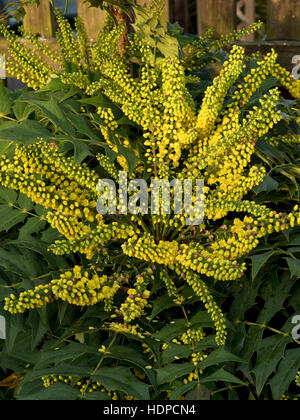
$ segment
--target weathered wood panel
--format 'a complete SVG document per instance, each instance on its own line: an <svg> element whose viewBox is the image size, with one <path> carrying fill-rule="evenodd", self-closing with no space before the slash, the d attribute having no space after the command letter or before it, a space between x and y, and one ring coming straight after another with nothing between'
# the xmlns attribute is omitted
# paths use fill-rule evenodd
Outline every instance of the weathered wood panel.
<svg viewBox="0 0 300 420"><path fill-rule="evenodd" d="M263 42L259 43L251 42L238 43L246 48L246 52L250 54L256 51L260 51L262 54L266 54L271 51L272 47L278 54L278 62L284 67L294 74L293 75L297 78L300 78L300 68L299 64L300 60L300 41L275 41L271 42Z"/></svg>
<svg viewBox="0 0 300 420"><path fill-rule="evenodd" d="M51 2L48 0L40 0L40 6L35 5L26 7L26 14L24 18L24 26L26 30L39 34L44 37L51 37L55 36L55 23L53 9Z"/></svg>
<svg viewBox="0 0 300 420"><path fill-rule="evenodd" d="M267 34L269 39L299 40L300 40L300 0L267 0Z"/></svg>
<svg viewBox="0 0 300 420"><path fill-rule="evenodd" d="M174 0L170 3L172 3L172 8L171 13L173 22L177 22L181 25L180 26L184 28L185 32L187 32L189 27L189 17L190 19L189 13L188 0Z"/></svg>
<svg viewBox="0 0 300 420"><path fill-rule="evenodd" d="M235 0L198 0L198 10L199 28L201 34L205 33L209 28L215 27L216 35L227 34L234 30L236 27L236 5Z"/></svg>
<svg viewBox="0 0 300 420"><path fill-rule="evenodd" d="M105 12L104 12L98 8L91 7L86 3L82 0L77 0L77 6L78 14L83 20L86 26L89 38L91 39L95 39L100 29L104 22L105 18Z"/></svg>
<svg viewBox="0 0 300 420"><path fill-rule="evenodd" d="M237 17L240 21L240 22L237 27L238 30L242 29L246 27L255 21L255 0L239 0L236 5L236 11ZM254 41L254 34L250 34L244 38L243 41Z"/></svg>

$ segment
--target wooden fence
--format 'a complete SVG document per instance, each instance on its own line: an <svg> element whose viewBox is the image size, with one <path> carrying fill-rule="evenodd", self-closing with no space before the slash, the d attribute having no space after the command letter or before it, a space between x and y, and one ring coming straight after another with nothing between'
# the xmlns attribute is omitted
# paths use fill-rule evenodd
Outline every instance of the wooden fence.
<svg viewBox="0 0 300 420"><path fill-rule="evenodd" d="M267 9L265 30L267 41L255 42L253 35L242 41L248 52L253 52L259 50L264 54L274 48L278 54L278 61L290 71L291 71L296 78L300 78L300 0L265 0ZM255 21L256 17L256 7L257 5L255 0L198 0L198 32L202 33L209 27L215 27L217 34L227 33L236 28L240 28Z"/></svg>
<svg viewBox="0 0 300 420"><path fill-rule="evenodd" d="M214 27L217 34L226 34L237 28L239 29L255 21L256 17L256 0L167 0L164 12L164 18L173 21L178 21L189 33L194 27L200 35L209 27ZM255 42L254 37L250 36L242 41L248 52L259 50L265 53L273 48L279 53L279 62L292 72L296 78L300 78L300 0L265 0L267 8L266 25L266 33L268 41ZM40 7L32 6L28 8L24 23L26 29L39 34L45 38L45 42L55 43L55 25L53 9L49 0L40 0ZM104 12L95 8L91 8L82 0L77 0L78 15L82 17L87 27L90 39L94 39L104 20ZM0 39L0 54L6 50L7 44L5 40ZM140 5L150 0L137 0Z"/></svg>

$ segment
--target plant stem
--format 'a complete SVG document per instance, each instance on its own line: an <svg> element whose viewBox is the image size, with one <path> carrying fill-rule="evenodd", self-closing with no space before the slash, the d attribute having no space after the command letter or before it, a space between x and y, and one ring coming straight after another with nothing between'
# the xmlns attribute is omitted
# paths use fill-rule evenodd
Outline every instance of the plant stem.
<svg viewBox="0 0 300 420"><path fill-rule="evenodd" d="M260 324L252 322L245 322L244 321L245 325L251 326L255 326L264 329L266 329L275 333L286 337L290 337L294 342L300 345L300 341L293 338L289 333L281 331L264 324ZM235 321L235 324L239 324L244 322L243 321Z"/></svg>
<svg viewBox="0 0 300 420"><path fill-rule="evenodd" d="M118 334L116 332L113 337L105 352L101 358L99 362L95 368L92 372L88 381L83 392L82 393L82 397L84 397L91 382L92 381L91 376L95 375L101 366L102 363L105 358L106 352L107 354L114 343L116 339Z"/></svg>

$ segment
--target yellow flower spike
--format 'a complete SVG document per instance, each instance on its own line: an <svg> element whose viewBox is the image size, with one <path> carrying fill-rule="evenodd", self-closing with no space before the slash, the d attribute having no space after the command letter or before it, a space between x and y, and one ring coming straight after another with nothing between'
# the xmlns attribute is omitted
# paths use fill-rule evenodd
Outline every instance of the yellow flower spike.
<svg viewBox="0 0 300 420"><path fill-rule="evenodd" d="M201 137L205 137L210 134L214 127L218 116L223 104L226 95L229 89L241 73L244 67L243 60L244 62L244 49L238 46L234 46L231 51L228 61L224 63L224 67L220 75L214 79L213 85L206 90L205 96L199 113L197 119L197 126Z"/></svg>

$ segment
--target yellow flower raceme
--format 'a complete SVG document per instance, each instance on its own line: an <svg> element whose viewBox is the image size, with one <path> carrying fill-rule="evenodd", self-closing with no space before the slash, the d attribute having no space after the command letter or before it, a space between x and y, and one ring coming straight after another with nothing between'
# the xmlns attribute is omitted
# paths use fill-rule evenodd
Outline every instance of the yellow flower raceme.
<svg viewBox="0 0 300 420"><path fill-rule="evenodd" d="M72 252L79 252L86 253L89 248L93 247L102 246L106 242L111 240L124 239L130 238L128 237L136 238L140 230L136 230L131 226L114 222L109 225L102 224L95 229L80 237L76 238L72 240L61 240L57 241L52 245L48 248L53 252L58 255L66 254Z"/></svg>
<svg viewBox="0 0 300 420"><path fill-rule="evenodd" d="M226 341L227 334L226 329L225 318L222 312L215 302L213 298L209 292L205 282L202 281L198 275L190 271L186 271L185 277L187 282L192 288L195 293L200 299L204 304L207 311L211 316L215 326L216 330L216 341L218 345L224 345Z"/></svg>
<svg viewBox="0 0 300 420"><path fill-rule="evenodd" d="M190 344L194 345L200 342L205 338L205 334L202 328L195 329L189 328L188 330L181 335L180 340L185 344Z"/></svg>
<svg viewBox="0 0 300 420"><path fill-rule="evenodd" d="M290 73L290 72L282 67L277 63L273 66L273 67L271 72L273 77L275 77L279 79L281 84L287 89L294 98L299 99L300 99L300 80L296 80Z"/></svg>
<svg viewBox="0 0 300 420"><path fill-rule="evenodd" d="M39 308L55 300L60 299L74 305L83 306L87 306L94 305L101 301L109 300L114 297L120 286L118 282L113 278L108 278L106 275L100 276L96 273L85 271L79 266L74 266L73 271L67 271L61 275L59 279L53 280L48 284L37 286L33 289L22 292L18 297L12 294L5 301L5 309L11 313L21 313L28 309Z"/></svg>
<svg viewBox="0 0 300 420"><path fill-rule="evenodd" d="M204 99L197 118L197 127L200 133L200 137L207 137L212 131L224 101L229 89L239 76L244 68L244 50L242 47L234 46L232 50L228 61L224 62L224 68L219 76L214 79L213 85L207 88Z"/></svg>
<svg viewBox="0 0 300 420"><path fill-rule="evenodd" d="M145 289L149 282L148 276L151 276L153 281L154 277L151 268L149 273L144 273L137 276L137 279L133 288L128 289L127 293L127 297L124 303L120 306L120 311L124 318L124 322L128 323L139 317L143 314L145 308L148 303L148 299L150 296L150 291Z"/></svg>

